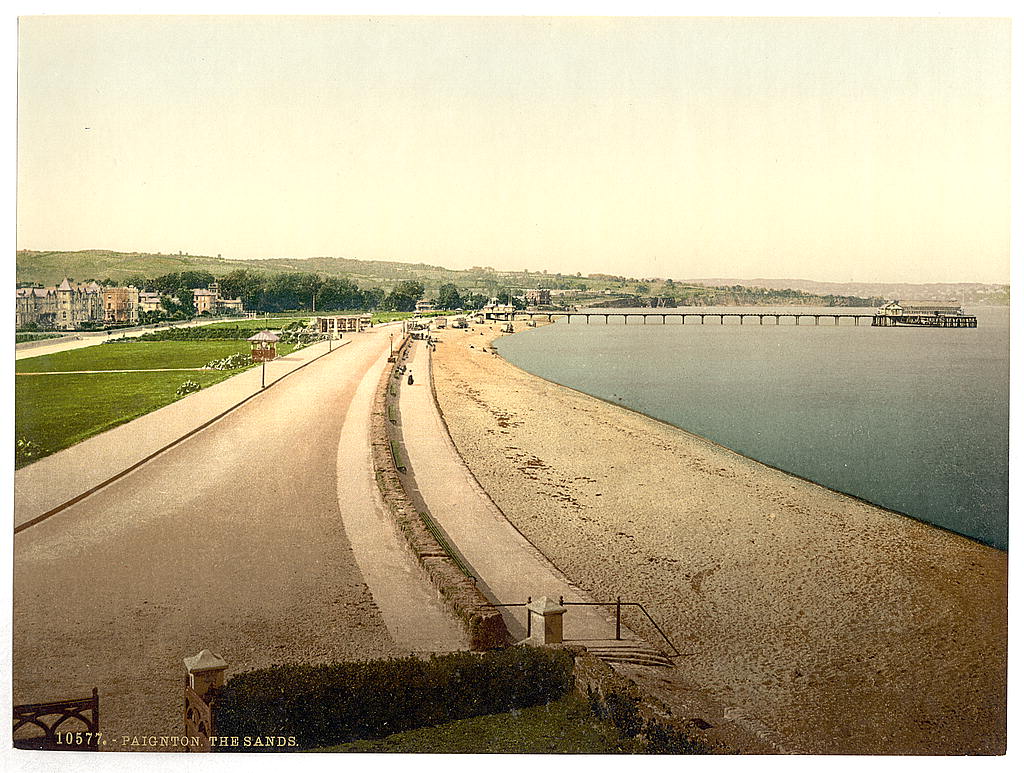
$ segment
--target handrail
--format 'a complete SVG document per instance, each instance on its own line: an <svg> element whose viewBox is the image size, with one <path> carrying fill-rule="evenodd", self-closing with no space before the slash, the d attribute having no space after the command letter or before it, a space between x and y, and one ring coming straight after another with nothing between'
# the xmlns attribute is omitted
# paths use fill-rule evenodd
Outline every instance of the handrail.
<svg viewBox="0 0 1024 773"><path fill-rule="evenodd" d="M565 601L561 595L558 602L562 606L594 606L603 607L616 606L616 640L621 640L621 606L634 606L640 609L671 649L673 653L671 657L679 657L683 656L658 624L642 604L638 602L622 602L619 596L615 602L577 602ZM491 607L511 607L528 606L532 597L528 597L528 602L512 603L490 603ZM527 622L527 630L529 634L531 619L528 613Z"/></svg>
<svg viewBox="0 0 1024 773"><path fill-rule="evenodd" d="M636 602L621 602L621 596L614 602L569 602L560 597L559 601L560 605L567 606L571 605L590 606L616 606L616 640L621 640L621 606L634 606L639 608L672 650L675 657L680 657L682 655L665 633L647 611L643 604Z"/></svg>
<svg viewBox="0 0 1024 773"><path fill-rule="evenodd" d="M474 575L469 567L455 549L443 531L427 512L421 512L418 513L425 526L443 550L453 561L464 575L470 579L475 583L477 579Z"/></svg>

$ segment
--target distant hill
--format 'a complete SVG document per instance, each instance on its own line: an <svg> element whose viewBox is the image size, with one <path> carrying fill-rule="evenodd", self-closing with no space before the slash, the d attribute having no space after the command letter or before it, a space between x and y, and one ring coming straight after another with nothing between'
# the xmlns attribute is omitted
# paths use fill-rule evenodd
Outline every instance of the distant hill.
<svg viewBox="0 0 1024 773"><path fill-rule="evenodd" d="M969 305L1008 305L1009 285L972 283L946 284L834 283L795 279L705 279L685 281L634 278L602 274L566 275L559 273L497 270L487 265L459 271L429 264L333 257L287 258L248 260L178 254L123 252L96 250L75 251L17 251L16 281L53 286L67 276L76 282L109 279L121 282L140 275L150 278L181 271L207 271L220 278L240 268L258 272L313 273L352 280L361 288L379 287L387 291L401 281L413 279L425 284L426 297L434 297L440 285L451 281L461 290L469 290L489 296L510 287L519 289L544 287L556 290L574 290L593 298L648 296L671 296L683 303L777 303L784 299L776 294L730 292L734 287L800 291L816 297L789 300L811 303L829 296L869 299L939 299L962 300ZM870 305L866 299L860 305Z"/></svg>
<svg viewBox="0 0 1024 773"><path fill-rule="evenodd" d="M977 283L910 283L824 282L796 279L740 279L710 278L706 279L688 280L695 284L701 284L709 286L727 286L762 287L768 289L793 289L820 295L844 295L866 297L878 296L892 300L951 300L971 305L1009 305L1009 285Z"/></svg>
<svg viewBox="0 0 1024 773"><path fill-rule="evenodd" d="M363 286L380 286L384 288L407 279L418 279L431 288L447 281L457 282L461 286L469 286L481 281L501 282L502 274L491 269L451 270L433 265L383 261L369 261L332 257L256 259L247 260L195 255L132 252L128 253L105 250L61 251L17 251L16 280L20 283L57 284L66 276L75 281L113 279L121 282L137 275L153 278L164 274L186 271L207 271L219 277L241 268L260 272L317 273L328 276L349 278Z"/></svg>

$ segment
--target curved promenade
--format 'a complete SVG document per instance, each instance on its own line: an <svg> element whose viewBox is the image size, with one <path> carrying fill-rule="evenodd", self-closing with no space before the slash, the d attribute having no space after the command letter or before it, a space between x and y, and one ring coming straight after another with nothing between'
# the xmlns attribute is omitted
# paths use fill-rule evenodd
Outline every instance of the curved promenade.
<svg viewBox="0 0 1024 773"><path fill-rule="evenodd" d="M207 647L228 659L230 673L286 662L323 662L462 648L462 628L438 604L432 587L381 515L375 498L366 424L367 399L387 357L388 328L349 337L350 343L316 360L114 482L14 537L13 610L13 702L27 703L87 695L95 685L100 690L102 730L107 737L181 734L183 657ZM78 489L63 482L90 470L90 459L137 459L150 431L179 436L246 394L255 370L216 385L230 385L231 396L205 390L165 408L24 468L15 483L20 518ZM314 357L320 345L302 351Z"/></svg>

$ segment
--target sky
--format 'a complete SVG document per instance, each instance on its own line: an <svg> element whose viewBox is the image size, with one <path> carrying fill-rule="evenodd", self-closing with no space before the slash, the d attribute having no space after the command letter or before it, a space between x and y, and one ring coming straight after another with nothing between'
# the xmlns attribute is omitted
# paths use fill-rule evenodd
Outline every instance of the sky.
<svg viewBox="0 0 1024 773"><path fill-rule="evenodd" d="M433 263L443 266L658 277L800 278L827 281L937 282L1010 281L1010 21L1006 19L735 18L185 17L21 17L18 32L18 249L179 252L239 258L332 256Z"/></svg>

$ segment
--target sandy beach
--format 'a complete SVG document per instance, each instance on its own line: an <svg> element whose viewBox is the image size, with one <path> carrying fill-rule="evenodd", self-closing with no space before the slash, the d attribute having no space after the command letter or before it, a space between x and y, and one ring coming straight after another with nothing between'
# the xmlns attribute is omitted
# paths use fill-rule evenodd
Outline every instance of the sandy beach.
<svg viewBox="0 0 1024 773"><path fill-rule="evenodd" d="M676 661L685 679L765 738L793 752L860 754L999 754L1005 749L1007 554L775 470L677 428L532 376L484 350L495 333L490 326L442 332L434 357L434 380L438 401L454 441L477 479L516 527L574 582L597 597L643 602L685 655Z"/></svg>

